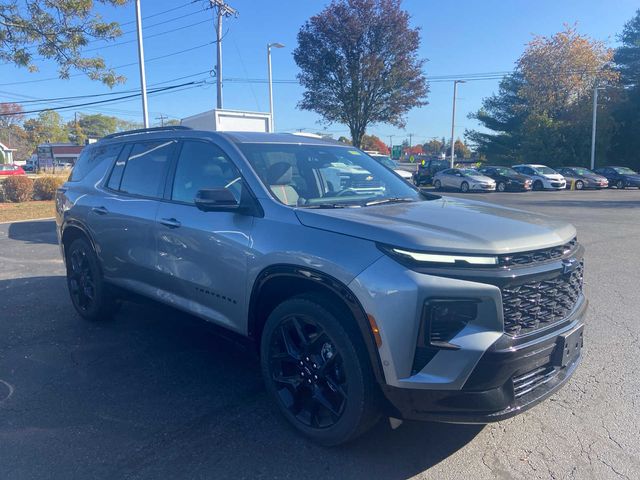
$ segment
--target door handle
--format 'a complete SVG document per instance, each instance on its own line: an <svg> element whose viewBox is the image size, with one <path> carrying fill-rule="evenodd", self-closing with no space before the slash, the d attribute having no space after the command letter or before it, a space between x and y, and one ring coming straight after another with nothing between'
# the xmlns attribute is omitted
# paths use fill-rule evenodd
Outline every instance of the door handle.
<svg viewBox="0 0 640 480"><path fill-rule="evenodd" d="M181 226L181 222L180 222L174 218L163 218L159 220L161 224L170 228L178 228Z"/></svg>
<svg viewBox="0 0 640 480"><path fill-rule="evenodd" d="M102 207L93 207L92 210L95 213L99 215L104 215L108 213L108 211L105 207L101 206Z"/></svg>

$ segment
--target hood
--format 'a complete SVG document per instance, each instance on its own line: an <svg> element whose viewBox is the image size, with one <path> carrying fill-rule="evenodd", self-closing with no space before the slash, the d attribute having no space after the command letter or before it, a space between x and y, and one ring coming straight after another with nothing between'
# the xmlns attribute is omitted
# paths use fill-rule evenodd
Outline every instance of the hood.
<svg viewBox="0 0 640 480"><path fill-rule="evenodd" d="M556 173L557 174L540 174L540 176L542 176L548 179L553 180L564 180L564 176Z"/></svg>
<svg viewBox="0 0 640 480"><path fill-rule="evenodd" d="M603 176L598 174L585 174L583 175L577 175L577 177L581 177L589 180L598 181L602 181L607 180L606 177Z"/></svg>
<svg viewBox="0 0 640 480"><path fill-rule="evenodd" d="M495 183L495 182L492 178L485 176L481 174L476 174L478 175L466 175L465 178L467 178L475 182L484 183Z"/></svg>
<svg viewBox="0 0 640 480"><path fill-rule="evenodd" d="M517 174L513 174L503 175L506 179L518 181L523 183L528 180L532 180L530 176L519 173L515 173Z"/></svg>
<svg viewBox="0 0 640 480"><path fill-rule="evenodd" d="M358 208L324 209L297 209L296 213L301 223L305 226L361 238L401 248L426 251L481 253L495 254L525 251L550 247L568 242L575 236L576 230L572 225L549 217L481 202L450 197L441 197L437 199L418 202L390 204Z"/></svg>
<svg viewBox="0 0 640 480"><path fill-rule="evenodd" d="M397 174L403 178L407 179L411 179L413 176L410 172L400 169L394 169L394 170Z"/></svg>

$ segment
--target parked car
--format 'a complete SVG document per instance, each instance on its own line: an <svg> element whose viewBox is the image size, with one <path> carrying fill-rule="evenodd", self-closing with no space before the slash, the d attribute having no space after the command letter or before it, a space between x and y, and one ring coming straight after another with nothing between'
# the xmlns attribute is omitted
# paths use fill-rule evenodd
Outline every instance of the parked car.
<svg viewBox="0 0 640 480"><path fill-rule="evenodd" d="M428 185L433 183L433 176L438 172L450 168L450 164L447 160L432 159L430 160L426 160L418 165L418 170L413 175L413 183L418 186Z"/></svg>
<svg viewBox="0 0 640 480"><path fill-rule="evenodd" d="M553 169L545 165L531 164L515 165L513 169L520 173L532 177L532 190L543 190L547 189L554 190L566 189L566 181L563 176Z"/></svg>
<svg viewBox="0 0 640 480"><path fill-rule="evenodd" d="M36 162L33 161L29 159L29 161L28 159L23 167L24 172L35 173L37 170L37 166Z"/></svg>
<svg viewBox="0 0 640 480"><path fill-rule="evenodd" d="M71 300L80 318L103 322L115 313L126 290L171 305L247 337L257 345L266 391L283 415L300 432L325 446L346 442L373 426L380 417L482 424L508 418L530 408L566 384L580 362L586 303L583 293L583 247L577 243L575 227L557 219L470 200L447 198L420 191L356 148L289 134L196 131L183 127L167 127L111 134L84 149L68 181L56 193L56 225ZM330 165L348 162L384 189L374 193L328 184L323 172Z"/></svg>
<svg viewBox="0 0 640 480"><path fill-rule="evenodd" d="M567 183L566 188L569 189L573 183L575 190L590 189L588 188L598 189L607 188L609 184L607 178L583 167L563 167L556 170L564 176Z"/></svg>
<svg viewBox="0 0 640 480"><path fill-rule="evenodd" d="M397 162L391 159L389 156L375 153L368 153L372 158L388 168L392 170L405 180L411 182L414 174L400 168Z"/></svg>
<svg viewBox="0 0 640 480"><path fill-rule="evenodd" d="M0 164L0 176L8 176L21 175L25 175L25 171L21 166L13 164Z"/></svg>
<svg viewBox="0 0 640 480"><path fill-rule="evenodd" d="M640 174L627 167L614 166L605 167L596 169L595 172L607 178L610 187L614 186L619 189L623 189L627 187L640 187Z"/></svg>
<svg viewBox="0 0 640 480"><path fill-rule="evenodd" d="M500 192L511 191L528 191L532 189L532 182L531 178L516 171L509 167L499 166L486 166L479 169L478 171L484 175L496 181L496 190Z"/></svg>
<svg viewBox="0 0 640 480"><path fill-rule="evenodd" d="M433 180L433 184L436 189L456 189L464 193L472 191L495 191L496 187L496 182L490 178L473 169L460 169L454 168L440 171L436 173Z"/></svg>

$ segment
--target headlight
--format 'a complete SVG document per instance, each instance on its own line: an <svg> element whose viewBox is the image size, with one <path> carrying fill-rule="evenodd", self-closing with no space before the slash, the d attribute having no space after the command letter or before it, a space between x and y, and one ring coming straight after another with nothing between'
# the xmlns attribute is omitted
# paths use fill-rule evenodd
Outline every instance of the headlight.
<svg viewBox="0 0 640 480"><path fill-rule="evenodd" d="M472 255L454 254L436 253L420 252L391 247L381 247L384 251L397 259L419 264L419 265L448 266L458 266L462 267L469 266L478 266L482 267L495 266L499 263L497 256L485 255Z"/></svg>

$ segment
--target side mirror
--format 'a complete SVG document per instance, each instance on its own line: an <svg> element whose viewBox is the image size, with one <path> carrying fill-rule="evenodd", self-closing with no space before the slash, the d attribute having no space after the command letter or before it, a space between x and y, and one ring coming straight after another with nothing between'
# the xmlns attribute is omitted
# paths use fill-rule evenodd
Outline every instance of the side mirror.
<svg viewBox="0 0 640 480"><path fill-rule="evenodd" d="M194 202L197 208L203 211L209 212L216 211L237 211L240 205L231 191L226 188L212 188L210 189L203 189L198 191L194 200Z"/></svg>

